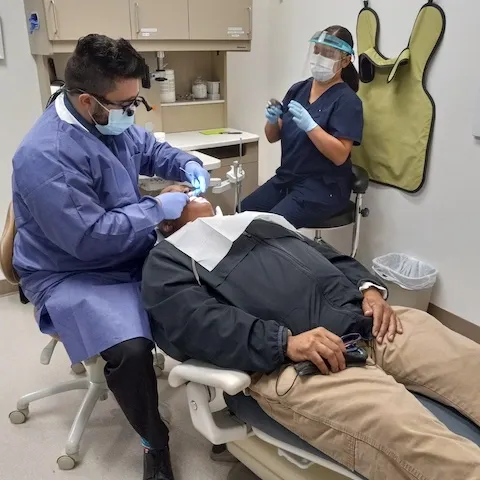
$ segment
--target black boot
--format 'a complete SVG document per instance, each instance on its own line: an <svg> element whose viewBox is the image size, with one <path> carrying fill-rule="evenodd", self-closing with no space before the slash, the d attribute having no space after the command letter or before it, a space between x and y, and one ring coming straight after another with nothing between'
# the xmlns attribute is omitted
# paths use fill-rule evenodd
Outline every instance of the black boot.
<svg viewBox="0 0 480 480"><path fill-rule="evenodd" d="M169 449L167 448L161 450L154 450L144 449L144 475L143 480L174 480L173 472L171 465Z"/></svg>

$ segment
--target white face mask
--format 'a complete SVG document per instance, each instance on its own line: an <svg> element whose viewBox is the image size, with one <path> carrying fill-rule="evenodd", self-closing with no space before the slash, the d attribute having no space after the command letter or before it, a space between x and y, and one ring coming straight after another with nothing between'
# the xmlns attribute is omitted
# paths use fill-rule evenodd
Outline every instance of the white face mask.
<svg viewBox="0 0 480 480"><path fill-rule="evenodd" d="M326 83L333 79L337 72L335 67L339 60L330 59L321 55L313 55L310 62L312 75L315 80L321 83Z"/></svg>

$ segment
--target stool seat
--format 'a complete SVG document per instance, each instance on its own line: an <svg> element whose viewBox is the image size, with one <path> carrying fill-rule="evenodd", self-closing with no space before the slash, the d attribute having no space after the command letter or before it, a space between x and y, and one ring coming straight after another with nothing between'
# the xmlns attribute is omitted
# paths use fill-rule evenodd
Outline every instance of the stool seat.
<svg viewBox="0 0 480 480"><path fill-rule="evenodd" d="M356 207L354 202L350 201L348 207L338 214L315 225L308 228L314 228L318 230L337 228L343 227L352 224L356 221L355 217Z"/></svg>

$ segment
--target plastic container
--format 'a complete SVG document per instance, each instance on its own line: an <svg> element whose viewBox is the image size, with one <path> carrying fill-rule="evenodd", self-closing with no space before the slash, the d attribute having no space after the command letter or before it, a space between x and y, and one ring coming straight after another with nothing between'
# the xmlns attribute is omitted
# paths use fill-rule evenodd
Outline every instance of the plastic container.
<svg viewBox="0 0 480 480"><path fill-rule="evenodd" d="M438 272L435 268L424 262L408 255L397 253L392 253L373 259L373 270L378 276L384 280L389 290L389 303L393 305L404 306L421 310L427 311L430 301L433 288L436 282Z"/></svg>
<svg viewBox="0 0 480 480"><path fill-rule="evenodd" d="M167 80L159 82L154 82L157 84L160 91L160 103L175 103L176 99L175 76L174 70L169 69L165 71L165 77Z"/></svg>
<svg viewBox="0 0 480 480"><path fill-rule="evenodd" d="M220 94L220 82L216 81L208 81L207 84L207 93L210 94Z"/></svg>
<svg viewBox="0 0 480 480"><path fill-rule="evenodd" d="M204 81L201 77L197 77L192 87L192 91L194 98L199 100L203 99L207 99L207 82Z"/></svg>
<svg viewBox="0 0 480 480"><path fill-rule="evenodd" d="M221 100L221 98L220 94L214 94L208 93L207 98L209 100Z"/></svg>

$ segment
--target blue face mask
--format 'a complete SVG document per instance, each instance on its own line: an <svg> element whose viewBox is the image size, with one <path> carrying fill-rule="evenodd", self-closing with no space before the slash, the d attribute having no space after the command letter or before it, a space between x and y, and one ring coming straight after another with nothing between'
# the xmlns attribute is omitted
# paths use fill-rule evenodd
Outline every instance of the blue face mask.
<svg viewBox="0 0 480 480"><path fill-rule="evenodd" d="M128 112L133 112L135 111L134 107L130 107L125 111L122 109L115 109L109 110L103 105L95 99L103 108L109 112L108 123L105 125L98 124L92 116L92 120L93 120L98 131L103 135L111 135L115 136L124 133L127 129L133 125L134 121L134 114L129 115Z"/></svg>

